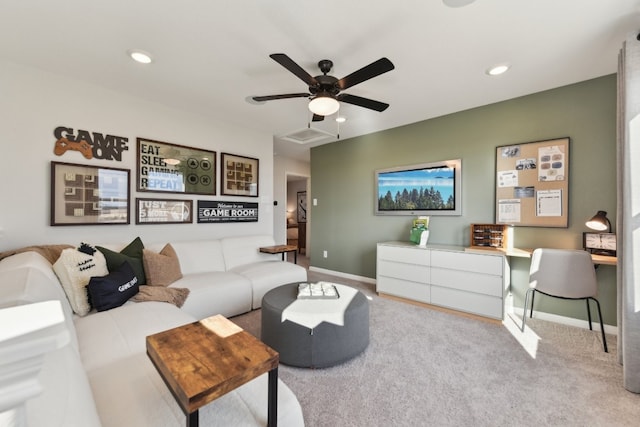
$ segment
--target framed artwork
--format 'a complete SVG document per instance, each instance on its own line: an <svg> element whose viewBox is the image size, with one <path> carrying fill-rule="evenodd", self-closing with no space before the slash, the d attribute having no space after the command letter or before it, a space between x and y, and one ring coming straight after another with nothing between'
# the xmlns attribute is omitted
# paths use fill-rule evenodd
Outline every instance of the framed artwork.
<svg viewBox="0 0 640 427"><path fill-rule="evenodd" d="M136 198L136 224L169 224L192 223L193 200L188 200L160 199L147 198Z"/></svg>
<svg viewBox="0 0 640 427"><path fill-rule="evenodd" d="M258 197L259 193L258 191L259 161L258 159L240 156L226 153L222 153L221 156L221 195L230 195Z"/></svg>
<svg viewBox="0 0 640 427"><path fill-rule="evenodd" d="M50 225L54 226L69 225L90 225L129 224L130 176L130 170L56 162L51 162L51 200Z"/></svg>
<svg viewBox="0 0 640 427"><path fill-rule="evenodd" d="M495 215L497 224L506 224L514 226L547 227L568 227L570 143L569 137L501 146L496 148L496 164Z"/></svg>
<svg viewBox="0 0 640 427"><path fill-rule="evenodd" d="M307 199L306 190L301 192L297 192L297 223L305 223L307 220Z"/></svg>
<svg viewBox="0 0 640 427"><path fill-rule="evenodd" d="M137 191L208 195L216 195L216 152L179 145L145 139L137 137Z"/></svg>

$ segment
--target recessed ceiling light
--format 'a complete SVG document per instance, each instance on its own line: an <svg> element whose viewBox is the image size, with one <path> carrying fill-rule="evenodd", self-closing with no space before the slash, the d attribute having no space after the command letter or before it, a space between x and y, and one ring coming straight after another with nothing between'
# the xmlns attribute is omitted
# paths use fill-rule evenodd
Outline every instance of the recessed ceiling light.
<svg viewBox="0 0 640 427"><path fill-rule="evenodd" d="M341 116L338 117L334 120L339 123L343 123L346 122L346 118Z"/></svg>
<svg viewBox="0 0 640 427"><path fill-rule="evenodd" d="M493 76L496 76L504 73L508 70L509 70L510 66L506 64L501 64L492 67L486 70L486 74Z"/></svg>
<svg viewBox="0 0 640 427"><path fill-rule="evenodd" d="M135 61L140 63L147 64L151 63L153 61L152 56L148 53L144 51L136 49L132 50L129 50L128 53L131 58Z"/></svg>

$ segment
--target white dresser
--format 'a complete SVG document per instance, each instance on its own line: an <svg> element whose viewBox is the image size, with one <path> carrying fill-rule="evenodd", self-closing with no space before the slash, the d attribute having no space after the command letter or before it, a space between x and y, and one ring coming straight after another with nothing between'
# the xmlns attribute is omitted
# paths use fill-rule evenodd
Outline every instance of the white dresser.
<svg viewBox="0 0 640 427"><path fill-rule="evenodd" d="M461 246L429 245L423 248L408 242L385 242L377 244L377 292L416 301L496 319L504 319L504 302L509 289L510 277L508 261L504 254L490 251L467 251Z"/></svg>

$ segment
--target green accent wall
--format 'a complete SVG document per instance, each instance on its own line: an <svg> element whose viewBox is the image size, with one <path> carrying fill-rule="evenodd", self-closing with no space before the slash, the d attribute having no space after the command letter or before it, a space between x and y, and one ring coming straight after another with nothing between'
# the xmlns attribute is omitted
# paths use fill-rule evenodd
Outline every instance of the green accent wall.
<svg viewBox="0 0 640 427"><path fill-rule="evenodd" d="M372 134L311 148L311 189L309 199L317 199L317 207L309 203L311 232L309 252L312 266L353 275L376 278L376 244L381 241L406 240L413 216L374 216L375 190L374 173L377 169L458 158L462 158L462 216L431 216L429 243L469 246L469 224L495 222L495 153L498 146L566 137L570 137L569 190L569 228L514 227L514 246L522 248L546 247L581 248L585 221L598 210L606 210L615 230L616 206L616 74L444 116ZM616 326L616 267L600 266L597 271L599 282L599 295L605 323ZM536 299L536 310L579 319L587 319L584 301L563 301L542 297ZM521 308L528 283L529 259L511 258L513 303Z"/></svg>

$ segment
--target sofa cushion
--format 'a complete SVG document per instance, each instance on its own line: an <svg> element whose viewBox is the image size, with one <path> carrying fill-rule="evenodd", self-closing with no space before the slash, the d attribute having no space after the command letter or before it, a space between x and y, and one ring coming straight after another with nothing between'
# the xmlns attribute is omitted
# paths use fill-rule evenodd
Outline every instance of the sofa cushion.
<svg viewBox="0 0 640 427"><path fill-rule="evenodd" d="M190 294L181 309L198 319L202 319L213 315L220 314L228 317L251 311L252 288L249 280L237 274L229 272L206 272L208 273L188 274L181 279L173 283L169 288L189 288Z"/></svg>
<svg viewBox="0 0 640 427"><path fill-rule="evenodd" d="M108 310L122 305L137 293L139 289L138 279L131 266L128 261L125 261L115 270L104 276L91 278L87 287L93 307L100 311Z"/></svg>
<svg viewBox="0 0 640 427"><path fill-rule="evenodd" d="M75 313L81 316L87 315L91 308L86 287L91 277L96 276L103 276L109 273L104 256L98 250L91 255L74 249L64 249L59 258L53 265L53 269L58 277L60 282Z"/></svg>
<svg viewBox="0 0 640 427"><path fill-rule="evenodd" d="M26 401L26 408L27 426L57 426L98 427L102 425L98 415L94 398L86 373L82 365L77 350L68 345L46 354L42 368L38 376L38 380L43 387L42 393Z"/></svg>
<svg viewBox="0 0 640 427"><path fill-rule="evenodd" d="M276 244L273 237L269 235L256 235L252 236L230 237L221 239L223 253L226 270L230 270L238 266L269 260L276 260L281 259L279 255L268 254L259 252L259 247L272 246Z"/></svg>
<svg viewBox="0 0 640 427"><path fill-rule="evenodd" d="M141 285L146 284L146 278L143 263L143 252L144 246L139 236L135 239L119 252L114 251L103 246L95 246L104 256L106 260L108 271L115 271L124 261L128 261L133 269L138 279L138 284Z"/></svg>
<svg viewBox="0 0 640 427"><path fill-rule="evenodd" d="M265 293L274 288L284 284L307 281L307 270L301 266L291 263L277 260L275 261L265 261L242 265L235 267L231 271L240 275L251 281L252 288L253 292L252 297L252 309L256 309L261 307L262 299Z"/></svg>
<svg viewBox="0 0 640 427"><path fill-rule="evenodd" d="M154 286L167 286L182 277L179 259L171 244L168 244L158 253L148 249L143 249L143 261L147 285Z"/></svg>
<svg viewBox="0 0 640 427"><path fill-rule="evenodd" d="M184 275L188 274L215 271L225 271L225 267L224 258L222 254L222 248L219 240L205 240L201 241L192 241L170 242L179 259L181 270Z"/></svg>
<svg viewBox="0 0 640 427"><path fill-rule="evenodd" d="M64 291L60 285L50 266L46 272L36 267L27 266L17 267L13 268L9 269L0 269L0 308L9 307L26 304L54 300L58 300L61 304L65 319L65 324L70 332L71 346L77 350L78 346L73 320L73 311ZM23 255L23 254L11 256L11 258ZM32 258L28 255L24 254L26 258ZM33 253L36 257L40 257L40 255Z"/></svg>

